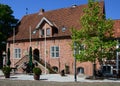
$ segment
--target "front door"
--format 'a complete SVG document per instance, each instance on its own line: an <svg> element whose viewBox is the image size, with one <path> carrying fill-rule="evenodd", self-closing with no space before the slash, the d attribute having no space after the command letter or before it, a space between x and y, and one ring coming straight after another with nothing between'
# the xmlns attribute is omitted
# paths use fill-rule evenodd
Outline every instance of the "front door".
<svg viewBox="0 0 120 86"><path fill-rule="evenodd" d="M33 56L34 60L39 61L39 50L37 49L36 48L33 52Z"/></svg>

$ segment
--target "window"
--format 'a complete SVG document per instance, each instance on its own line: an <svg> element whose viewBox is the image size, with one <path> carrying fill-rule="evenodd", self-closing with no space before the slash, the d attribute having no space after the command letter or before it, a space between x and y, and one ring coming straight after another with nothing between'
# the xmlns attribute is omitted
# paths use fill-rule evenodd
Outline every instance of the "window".
<svg viewBox="0 0 120 86"><path fill-rule="evenodd" d="M43 36L44 36L44 29L40 30L40 35Z"/></svg>
<svg viewBox="0 0 120 86"><path fill-rule="evenodd" d="M52 67L54 71L58 72L58 67L54 66L55 67Z"/></svg>
<svg viewBox="0 0 120 86"><path fill-rule="evenodd" d="M77 73L80 74L84 74L84 68L83 67L79 67L78 69L77 67Z"/></svg>
<svg viewBox="0 0 120 86"><path fill-rule="evenodd" d="M64 26L62 29L62 32L65 32L66 28Z"/></svg>
<svg viewBox="0 0 120 86"><path fill-rule="evenodd" d="M21 56L21 49L17 48L15 49L14 50L14 57L16 58L20 58Z"/></svg>
<svg viewBox="0 0 120 86"><path fill-rule="evenodd" d="M59 47L57 46L52 46L50 52L51 50L51 57L59 57Z"/></svg>
<svg viewBox="0 0 120 86"><path fill-rule="evenodd" d="M102 69L103 73L106 74L111 74L112 66L106 66L108 65L102 67Z"/></svg>
<svg viewBox="0 0 120 86"><path fill-rule="evenodd" d="M47 28L46 31L46 35L49 36L50 36L50 28Z"/></svg>

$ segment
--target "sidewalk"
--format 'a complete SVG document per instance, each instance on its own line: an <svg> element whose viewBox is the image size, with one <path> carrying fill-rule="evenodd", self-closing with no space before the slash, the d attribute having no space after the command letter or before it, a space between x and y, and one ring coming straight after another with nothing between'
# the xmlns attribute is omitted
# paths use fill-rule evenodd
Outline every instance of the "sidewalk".
<svg viewBox="0 0 120 86"><path fill-rule="evenodd" d="M74 82L74 75L70 75L62 76L59 74L47 74L45 75L41 75L40 78L41 81L48 81L61 82ZM10 80L34 80L33 75L23 74L14 74L16 75L11 75L9 79ZM120 82L120 80L115 79L111 79L107 80L109 79L99 80L89 80L84 78L86 77L77 77L77 81L80 82ZM0 79L5 79L4 76L0 76Z"/></svg>

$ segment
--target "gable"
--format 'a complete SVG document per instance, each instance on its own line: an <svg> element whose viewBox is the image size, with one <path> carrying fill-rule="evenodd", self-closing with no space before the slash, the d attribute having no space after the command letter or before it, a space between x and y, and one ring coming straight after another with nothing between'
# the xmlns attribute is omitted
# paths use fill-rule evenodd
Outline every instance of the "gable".
<svg viewBox="0 0 120 86"><path fill-rule="evenodd" d="M39 28L44 21L48 23L50 26L54 26L47 18L43 17L40 21L36 27L37 28Z"/></svg>

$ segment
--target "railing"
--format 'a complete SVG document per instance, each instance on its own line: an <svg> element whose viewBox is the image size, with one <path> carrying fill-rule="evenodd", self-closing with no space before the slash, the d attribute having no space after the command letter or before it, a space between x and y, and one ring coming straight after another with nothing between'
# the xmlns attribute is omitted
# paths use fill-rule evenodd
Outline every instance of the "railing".
<svg viewBox="0 0 120 86"><path fill-rule="evenodd" d="M28 56L30 55L27 55L25 56L19 60L19 61L15 63L15 67L16 65L18 69L19 68L23 66L24 64L24 62L28 62L29 61L29 57ZM51 73L57 73L55 70L54 71L50 64L46 62L46 67L50 72ZM39 61L36 62L38 62L43 66L45 67L45 61L41 58L40 58L36 55L34 54L35 57L39 58ZM34 62L34 59L33 60ZM36 61L36 60L35 59L35 61Z"/></svg>
<svg viewBox="0 0 120 86"><path fill-rule="evenodd" d="M50 64L46 62L46 67L50 72L51 73L57 73L55 70L54 71ZM45 67L45 61L41 58L40 58L36 55L34 55L34 56L39 58L40 60L38 62Z"/></svg>
<svg viewBox="0 0 120 86"><path fill-rule="evenodd" d="M13 65L18 66L19 66L25 62L28 62L29 60L28 55L26 55L20 59L20 60Z"/></svg>

